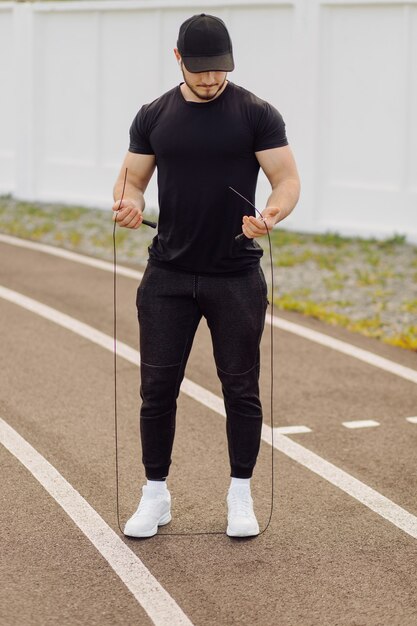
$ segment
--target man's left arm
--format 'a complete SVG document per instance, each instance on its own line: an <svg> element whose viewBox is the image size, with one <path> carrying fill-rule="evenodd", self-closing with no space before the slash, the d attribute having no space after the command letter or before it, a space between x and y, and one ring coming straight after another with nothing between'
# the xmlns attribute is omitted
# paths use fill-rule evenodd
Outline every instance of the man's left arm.
<svg viewBox="0 0 417 626"><path fill-rule="evenodd" d="M271 185L272 191L268 199L266 207L262 212L264 220L250 216L244 216L242 229L247 238L255 238L266 234L266 227L270 230L279 222L289 215L298 202L300 191L300 181L295 160L289 145L282 147L264 150L255 153L257 159Z"/></svg>

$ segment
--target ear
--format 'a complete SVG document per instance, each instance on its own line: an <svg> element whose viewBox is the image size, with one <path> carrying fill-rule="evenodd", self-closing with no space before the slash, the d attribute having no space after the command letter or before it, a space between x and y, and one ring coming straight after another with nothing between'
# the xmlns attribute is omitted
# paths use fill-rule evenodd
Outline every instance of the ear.
<svg viewBox="0 0 417 626"><path fill-rule="evenodd" d="M175 49L174 47L174 53L178 63L181 65L181 55L176 47Z"/></svg>

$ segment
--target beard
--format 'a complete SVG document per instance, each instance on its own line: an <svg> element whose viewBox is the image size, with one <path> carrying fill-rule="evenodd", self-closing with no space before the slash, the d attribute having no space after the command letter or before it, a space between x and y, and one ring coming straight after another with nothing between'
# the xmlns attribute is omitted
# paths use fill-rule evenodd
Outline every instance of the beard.
<svg viewBox="0 0 417 626"><path fill-rule="evenodd" d="M222 89L224 86L226 82L227 74L225 77L223 81L218 88L214 94L215 95L203 95L197 91L195 87L194 87L188 82L183 70L181 66L181 68L182 72L184 80L184 81L191 92L201 100L208 101L213 100Z"/></svg>

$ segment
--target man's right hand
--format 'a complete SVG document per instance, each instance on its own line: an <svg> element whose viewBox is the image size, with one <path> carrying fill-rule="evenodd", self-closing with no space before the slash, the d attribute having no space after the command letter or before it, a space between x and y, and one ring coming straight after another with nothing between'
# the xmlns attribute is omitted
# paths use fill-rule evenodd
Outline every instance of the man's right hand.
<svg viewBox="0 0 417 626"><path fill-rule="evenodd" d="M125 198L120 203L120 199L115 202L112 208L113 212L113 221L116 221L119 226L135 229L139 228L143 220L142 211L142 206L136 201Z"/></svg>

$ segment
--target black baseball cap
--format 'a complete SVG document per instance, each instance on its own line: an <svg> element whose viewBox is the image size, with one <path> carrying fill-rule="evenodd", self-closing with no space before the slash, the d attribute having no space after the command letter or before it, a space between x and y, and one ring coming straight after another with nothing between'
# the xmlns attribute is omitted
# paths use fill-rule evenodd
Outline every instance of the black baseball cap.
<svg viewBox="0 0 417 626"><path fill-rule="evenodd" d="M203 14L195 15L188 19L181 25L177 42L177 46L187 70L191 72L220 71L232 71L234 68L234 64L231 39L224 23L219 17Z"/></svg>

